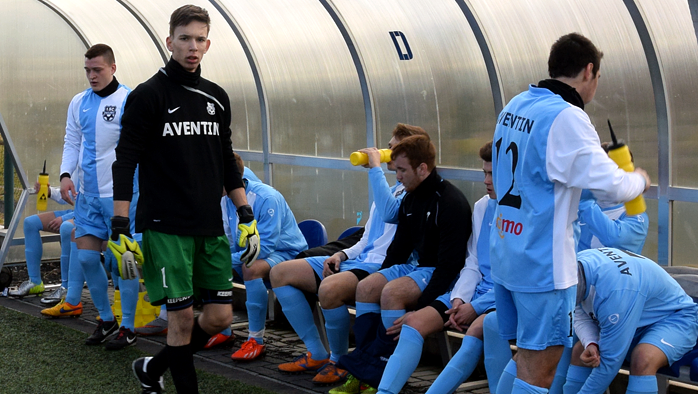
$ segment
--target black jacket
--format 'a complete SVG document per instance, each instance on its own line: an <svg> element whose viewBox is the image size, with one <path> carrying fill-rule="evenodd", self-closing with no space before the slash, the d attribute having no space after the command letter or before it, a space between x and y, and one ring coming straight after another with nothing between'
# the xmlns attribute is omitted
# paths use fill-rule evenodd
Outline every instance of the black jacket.
<svg viewBox="0 0 698 394"><path fill-rule="evenodd" d="M423 267L435 267L432 278L419 299L417 309L427 306L439 296L445 293L457 277L465 262L468 240L471 234L471 209L469 203L463 193L449 182L441 178L434 169L431 173L416 189L405 196L399 208L398 224L394 239L388 249L382 268L386 268L398 264L405 264L413 251L417 251L419 264Z"/></svg>
<svg viewBox="0 0 698 394"><path fill-rule="evenodd" d="M215 236L224 235L220 202L223 190L229 191L243 186L240 174L234 161L230 131L231 115L229 98L220 86L200 77L200 66L196 73L188 73L174 60L128 95L122 120L122 132L116 151L116 160L112 167L114 183L114 200L131 201L134 171L138 164L140 193L136 217L136 231L141 232L147 229L175 235Z"/></svg>

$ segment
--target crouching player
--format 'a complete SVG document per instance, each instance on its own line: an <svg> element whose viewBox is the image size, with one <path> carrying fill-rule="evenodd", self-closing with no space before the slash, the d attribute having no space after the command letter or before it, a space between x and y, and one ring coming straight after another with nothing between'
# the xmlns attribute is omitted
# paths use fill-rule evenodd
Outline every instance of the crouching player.
<svg viewBox="0 0 698 394"><path fill-rule="evenodd" d="M654 262L642 256L612 248L590 249L578 253L578 281L574 329L580 340L573 349L572 359L563 393L603 393L616 375L624 360L630 362L630 376L626 393L657 393L656 371L660 368L674 363L695 346L698 335L698 307L673 278Z"/></svg>
<svg viewBox="0 0 698 394"><path fill-rule="evenodd" d="M492 183L492 141L481 147L479 154L483 161L484 181L488 193L475 203L472 218L472 233L468 243L468 257L453 290L437 298L431 305L414 312L409 312L399 319L400 323L388 328L387 334L392 335L400 331L399 342L393 354L389 359L378 388L378 393L398 394L416 368L421 357L424 339L428 335L443 330L444 324L460 331L467 330L460 349L434 383L429 392L450 393L471 374L479 361L483 346L482 337L482 322L487 312L494 308L494 295L490 275L489 252L489 225L492 221L496 200Z"/></svg>
<svg viewBox="0 0 698 394"><path fill-rule="evenodd" d="M260 236L260 250L257 259L246 265L241 260L242 251L236 248L238 236L233 236L231 240L232 264L235 272L243 278L247 297L246 306L249 322L249 332L248 339L239 350L233 353L231 357L234 360L247 361L255 359L265 353L264 334L268 300L267 289L265 282L269 280L269 273L275 265L293 258L303 250L307 249L307 243L296 222L294 215L281 193L266 184L249 179L245 174L243 178L248 203L252 206ZM236 229L238 218L231 200L224 196L223 211L228 213L224 220L225 234L234 235L229 229ZM232 333L229 328L211 338L207 347L223 342L232 337ZM235 153L235 160L240 172L247 174L240 156Z"/></svg>

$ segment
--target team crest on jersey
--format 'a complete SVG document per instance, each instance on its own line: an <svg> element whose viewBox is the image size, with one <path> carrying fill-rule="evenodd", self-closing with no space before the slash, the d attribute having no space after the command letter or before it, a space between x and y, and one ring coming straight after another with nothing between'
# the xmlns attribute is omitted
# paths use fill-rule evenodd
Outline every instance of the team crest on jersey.
<svg viewBox="0 0 698 394"><path fill-rule="evenodd" d="M209 102L207 102L207 111L209 115L215 115L215 107L213 103Z"/></svg>
<svg viewBox="0 0 698 394"><path fill-rule="evenodd" d="M102 115L104 120L110 122L114 119L116 115L116 111L117 107L115 106L105 106Z"/></svg>

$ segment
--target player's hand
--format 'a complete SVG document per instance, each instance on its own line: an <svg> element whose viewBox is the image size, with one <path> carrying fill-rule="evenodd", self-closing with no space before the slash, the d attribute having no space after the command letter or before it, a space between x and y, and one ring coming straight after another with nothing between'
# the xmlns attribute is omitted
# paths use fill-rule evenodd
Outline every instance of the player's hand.
<svg viewBox="0 0 698 394"><path fill-rule="evenodd" d="M470 324L477 318L477 313L470 303L465 303L459 299L454 299L453 305L458 304L445 312L449 317L449 321L445 323L445 326L453 328L461 332L465 331Z"/></svg>
<svg viewBox="0 0 698 394"><path fill-rule="evenodd" d="M327 258L323 263L323 277L325 278L338 272L339 272L340 266L342 260L341 256L344 252L338 252Z"/></svg>
<svg viewBox="0 0 698 394"><path fill-rule="evenodd" d="M63 200L73 206L72 196L77 194L73 181L67 175L61 179L60 185L61 197Z"/></svg>
<svg viewBox="0 0 698 394"><path fill-rule="evenodd" d="M600 355L598 346L594 343L588 345L580 356L580 360L583 365L587 367L594 368L600 366Z"/></svg>
<svg viewBox="0 0 698 394"><path fill-rule="evenodd" d="M388 335L392 335L399 334L403 325L404 321L406 317L415 312L408 312L403 315L394 321L392 326L388 328L387 328L386 332ZM395 341L399 340L400 335L397 335L394 339Z"/></svg>
<svg viewBox="0 0 698 394"><path fill-rule="evenodd" d="M125 280L134 279L138 277L138 265L144 263L144 257L139 245L132 237L130 233L130 221L129 217L115 216L111 220L111 227L112 233L107 245L109 249L115 257L118 268L119 275Z"/></svg>
<svg viewBox="0 0 698 394"><path fill-rule="evenodd" d="M635 168L634 172L639 174L643 176L645 179L645 185L644 192L645 192L649 189L651 185L651 181L649 176L647 172L643 169L638 167L639 168Z"/></svg>
<svg viewBox="0 0 698 394"><path fill-rule="evenodd" d="M380 167L381 163L380 164L381 156L380 151L375 147L361 149L358 151L367 154L368 158L368 163L362 166L368 168Z"/></svg>
<svg viewBox="0 0 698 394"><path fill-rule="evenodd" d="M257 222L254 217L252 209L249 205L243 205L237 209L237 212L239 220L238 229L240 233L238 244L241 247L246 248L243 252L240 257L241 262L249 268L256 260L260 251L260 239L257 227Z"/></svg>
<svg viewBox="0 0 698 394"><path fill-rule="evenodd" d="M60 231L60 227L62 223L62 217L59 216L50 221L47 226L47 230L52 232L57 233Z"/></svg>

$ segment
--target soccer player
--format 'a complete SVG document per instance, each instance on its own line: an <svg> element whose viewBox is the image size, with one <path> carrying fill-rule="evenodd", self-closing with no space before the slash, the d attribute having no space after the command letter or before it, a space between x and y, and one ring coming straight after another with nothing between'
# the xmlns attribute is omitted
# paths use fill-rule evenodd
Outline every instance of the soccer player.
<svg viewBox="0 0 698 394"><path fill-rule="evenodd" d="M123 127L113 167L114 185L114 215L109 246L116 256L123 277L135 270L134 261L143 263L143 276L152 305L166 305L168 314L167 346L154 357L139 358L133 362L133 369L144 391L158 393L163 389L162 374L169 368L178 392L196 392L198 388L193 360L194 353L202 349L212 336L229 326L232 321L232 280L230 246L224 233L220 201L223 188L235 205L240 219L240 246L249 246L242 263L252 262L259 245L255 219L247 201L243 182L234 160L231 139L231 115L229 97L221 87L201 77L201 60L209 48L210 17L204 8L186 4L171 13L169 35L165 42L172 55L170 61L151 78L137 87L128 97L122 121ZM143 252L131 237L128 213L136 204L131 202L134 175L137 165L141 188L135 229L143 235ZM194 295L203 303L203 311L195 320L193 309ZM134 259L124 258L126 251L133 253Z"/></svg>
<svg viewBox="0 0 698 394"><path fill-rule="evenodd" d="M482 337L482 322L487 312L494 308L494 294L490 277L489 250L489 227L492 221L496 199L492 185L491 159L492 145L491 141L480 147L479 156L483 160L484 182L488 193L475 203L472 218L472 233L468 243L468 255L458 280L452 290L439 297L428 306L417 311L408 313L398 319L399 323L387 329L387 334L395 334L399 332L399 339L396 349L389 359L378 387L378 393L387 394L398 394L417 366L422 354L424 339L430 334L443 330L444 326L453 328L461 332L467 329L460 348L430 388L428 392L439 393L452 392L471 374L479 361L483 346Z"/></svg>
<svg viewBox="0 0 698 394"><path fill-rule="evenodd" d="M41 299L42 304L55 304L65 297L67 290L70 250L70 239L73 226L73 209L35 214L25 218L23 228L25 240L25 254L27 265L28 280L21 283L17 290L9 291L8 295L20 297L32 294L39 294L44 292L44 286L41 276L40 269L43 246L40 231L46 231L61 234L61 253L60 257L61 277L61 286ZM49 186L48 197L60 204L68 204L61 197L59 188ZM38 183L34 189L38 190ZM66 227L62 226L65 221Z"/></svg>
<svg viewBox="0 0 698 394"><path fill-rule="evenodd" d="M280 264L273 269L270 276L274 290L287 318L306 346L308 351L291 362L279 365L279 370L288 373L297 373L307 371L319 371L313 379L314 384L324 385L338 383L346 377L347 371L336 367L339 357L348 352L350 320L347 304L353 302L357 285L361 280L379 269L385 257L386 251L393 239L396 228L399 204L405 194L404 186L399 181L395 186L389 187L380 163L380 153L375 147L360 150L368 155L369 179L374 198L364 233L357 244L328 256L318 256L292 260ZM312 313L303 292L318 294L326 324L325 325L331 353L328 354L320 339L319 333L313 322ZM391 149L403 139L413 135L428 135L421 127L399 124L394 129L388 145ZM386 164L389 171L396 171L392 161Z"/></svg>
<svg viewBox="0 0 698 394"><path fill-rule="evenodd" d="M269 280L269 273L273 267L284 261L291 259L307 248L307 243L296 222L294 215L281 193L270 186L243 176L247 199L252 205L261 239L259 255L251 266L244 265L241 260L242 250L238 247L233 229L237 228L238 221L232 201L224 196L222 201L225 229L230 241L230 248L232 255L232 267L244 281L247 299L246 304L248 319L248 340L242 344L241 349L233 353L231 359L241 361L252 361L265 353L264 333L268 302L267 288L264 282ZM208 343L207 348L226 341L233 335L229 327L214 337ZM239 155L235 154L236 162L241 173L245 170L244 164Z"/></svg>
<svg viewBox="0 0 698 394"><path fill-rule="evenodd" d="M630 375L626 394L657 393L656 373L659 368L672 364L693 348L698 337L698 307L673 278L661 267L651 260L634 253L611 248L585 250L578 254L578 284L575 313L575 331L580 340L574 347L572 361L564 388L564 393L603 393L616 375L624 360L630 362Z"/></svg>
<svg viewBox="0 0 698 394"><path fill-rule="evenodd" d="M121 283L123 313L122 326L118 325L113 315L107 291L108 281L100 256L104 242L108 239L113 208L111 166L115 158L114 150L119 140L121 132L121 119L125 100L130 91L127 87L119 83L114 76L116 65L112 49L106 44L95 44L85 54L85 69L90 88L76 95L69 104L65 141L61 166L61 198L70 204L77 193L75 204L75 235L77 247L77 259L82 268L91 296L100 316L99 324L92 335L85 341L86 345L97 345L103 343L119 329L118 335L106 345L108 349L116 350L135 344L134 323L138 292L138 280ZM75 315L82 306L64 303L59 306L60 314ZM75 173L78 179L79 194L70 175ZM130 180L135 199L138 193L132 177Z"/></svg>
<svg viewBox="0 0 698 394"><path fill-rule="evenodd" d="M396 346L395 335L386 334L386 327L390 327L409 310L417 310L428 306L439 296L446 292L465 263L467 242L471 234L471 211L469 203L461 191L438 175L435 166L435 148L427 136L418 135L405 138L393 148L392 157L397 173L397 178L404 186L407 193L400 204L397 229L380 270L360 282L356 290L356 302L357 315L354 330L357 348L351 353L340 357L339 366L348 370L351 376L344 385L331 390L332 394L351 392L363 382L375 387L380 381L385 362L380 360L391 355ZM409 258L416 252L418 265L412 264Z"/></svg>
<svg viewBox="0 0 698 394"><path fill-rule="evenodd" d="M616 201L629 201L649 188L650 182L646 172L638 167L633 174L618 168L602 149L596 132L583 108L593 99L598 85L601 53L590 40L576 33L559 37L551 48L548 64L550 79L542 81L512 99L499 115L493 140L493 180L498 203L490 236L492 275L495 286L496 303L499 332L505 340L517 339L518 351L508 370L516 375L513 388L498 386L498 392L547 392L564 347L572 347L571 331L576 279L575 252L573 228L582 189L590 189L596 197Z"/></svg>

